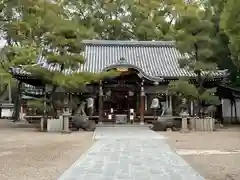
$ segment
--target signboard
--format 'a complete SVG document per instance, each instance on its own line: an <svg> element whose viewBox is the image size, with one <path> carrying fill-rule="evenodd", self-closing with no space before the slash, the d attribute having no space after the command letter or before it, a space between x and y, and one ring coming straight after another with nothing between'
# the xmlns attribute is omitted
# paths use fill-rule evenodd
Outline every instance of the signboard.
<svg viewBox="0 0 240 180"><path fill-rule="evenodd" d="M128 68L116 68L116 70L120 72L124 72L128 71Z"/></svg>

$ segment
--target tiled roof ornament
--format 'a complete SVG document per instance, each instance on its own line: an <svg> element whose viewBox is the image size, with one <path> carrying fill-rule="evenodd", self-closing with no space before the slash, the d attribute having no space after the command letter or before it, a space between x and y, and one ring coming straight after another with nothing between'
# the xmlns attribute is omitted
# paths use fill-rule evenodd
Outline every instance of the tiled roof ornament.
<svg viewBox="0 0 240 180"><path fill-rule="evenodd" d="M119 64L125 64L127 62L125 58L123 57L122 56L119 60Z"/></svg>

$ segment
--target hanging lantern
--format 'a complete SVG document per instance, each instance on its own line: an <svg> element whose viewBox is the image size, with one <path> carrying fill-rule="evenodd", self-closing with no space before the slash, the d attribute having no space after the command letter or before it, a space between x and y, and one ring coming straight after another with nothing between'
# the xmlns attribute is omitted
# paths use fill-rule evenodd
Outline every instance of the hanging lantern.
<svg viewBox="0 0 240 180"><path fill-rule="evenodd" d="M130 91L129 91L128 95L131 96L135 95L134 94L134 92Z"/></svg>

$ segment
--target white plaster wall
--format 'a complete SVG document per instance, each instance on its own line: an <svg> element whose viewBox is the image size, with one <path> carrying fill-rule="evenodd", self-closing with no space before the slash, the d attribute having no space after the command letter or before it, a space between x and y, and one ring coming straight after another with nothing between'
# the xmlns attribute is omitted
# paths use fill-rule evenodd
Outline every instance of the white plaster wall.
<svg viewBox="0 0 240 180"><path fill-rule="evenodd" d="M231 105L230 100L226 99L223 99L222 102L222 109L223 117L231 117Z"/></svg>
<svg viewBox="0 0 240 180"><path fill-rule="evenodd" d="M223 117L225 121L229 121L230 123L231 113L231 101L227 99L223 99L222 102L222 109ZM237 117L240 118L240 100L237 99L236 101ZM233 117L235 117L235 113L234 106L233 107Z"/></svg>

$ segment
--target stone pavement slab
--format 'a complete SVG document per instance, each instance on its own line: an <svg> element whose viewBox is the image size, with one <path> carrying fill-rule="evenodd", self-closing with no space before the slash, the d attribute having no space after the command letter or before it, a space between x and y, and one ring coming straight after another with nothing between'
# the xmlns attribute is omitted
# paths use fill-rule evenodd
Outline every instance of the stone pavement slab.
<svg viewBox="0 0 240 180"><path fill-rule="evenodd" d="M178 155L168 145L162 138L156 139L149 129L141 130L134 130L137 132L145 133L145 136L149 136L149 138L137 139L134 135L134 138L130 138L131 134L123 136L123 138L120 138L121 134L119 129L114 131L113 136L108 138L106 137L111 134L107 132L93 145L86 154L78 159L58 180L203 180L203 178L194 170ZM102 129L97 129L97 132L102 132ZM144 138L144 135L140 136Z"/></svg>
<svg viewBox="0 0 240 180"><path fill-rule="evenodd" d="M155 132L150 130L149 127L143 126L144 127L138 126L140 127L97 127L94 133L94 134L93 138L97 140L102 139L165 139L167 138Z"/></svg>

